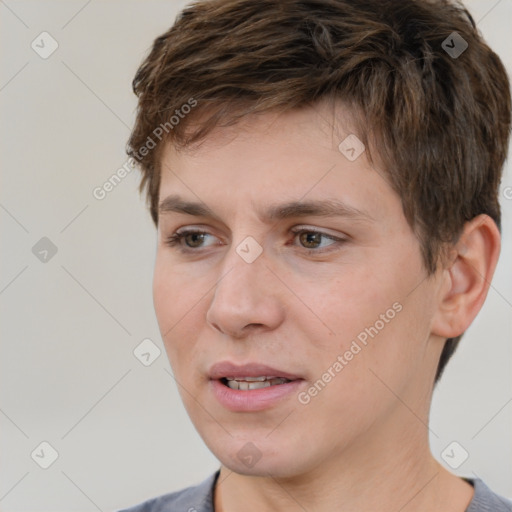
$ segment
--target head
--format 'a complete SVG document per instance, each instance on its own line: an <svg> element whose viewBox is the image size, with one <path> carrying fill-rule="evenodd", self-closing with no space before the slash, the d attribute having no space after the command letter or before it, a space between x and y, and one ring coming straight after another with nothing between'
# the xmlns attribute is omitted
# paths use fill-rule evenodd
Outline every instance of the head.
<svg viewBox="0 0 512 512"><path fill-rule="evenodd" d="M429 396L465 330L482 306L499 252L500 212L498 190L510 132L510 86L502 63L478 34L471 16L460 6L449 1L247 0L198 1L183 11L168 32L159 37L135 76L134 89L139 98L137 118L127 149L142 169L141 191L145 192L159 238L154 284L155 307L163 339L189 414L208 445L219 457L228 450L230 436L239 440L235 453L251 439L277 472L279 436L299 444L301 433L293 428L314 415L316 427L344 433L335 445L341 450L355 443L358 436L400 414L390 390L410 397ZM251 412L231 412L212 397L210 367L218 361L273 361L295 378L297 400ZM343 202L343 215L332 217L309 206L282 208L282 204L308 200L323 206ZM297 466L318 463L333 449L313 447L302 450ZM203 234L168 240L182 226L192 226ZM294 420L269 437L279 418L294 413ZM166 201L172 195L196 206ZM244 251L256 256L252 263L243 258ZM447 52L446 41L461 52ZM302 223L304 232L290 232ZM349 420L338 412L350 411ZM427 400L417 411L428 409Z"/></svg>

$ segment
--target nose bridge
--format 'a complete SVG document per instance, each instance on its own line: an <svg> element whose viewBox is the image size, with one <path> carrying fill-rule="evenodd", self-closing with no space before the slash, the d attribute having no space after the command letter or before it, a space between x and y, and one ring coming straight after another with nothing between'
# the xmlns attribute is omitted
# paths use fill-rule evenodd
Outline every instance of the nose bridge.
<svg viewBox="0 0 512 512"><path fill-rule="evenodd" d="M222 301L240 308L247 307L252 303L254 307L260 293L259 288L268 277L268 271L265 266L265 257L262 252L255 258L254 246L250 246L247 242L243 241L236 245L230 247L225 257L222 269L222 277L218 282L215 289L213 301Z"/></svg>
<svg viewBox="0 0 512 512"><path fill-rule="evenodd" d="M239 226L240 230L233 230L233 243L227 248L223 259L221 273L222 277L215 288L215 296L219 293L224 293L224 290L229 291L231 295L236 296L239 294L243 296L248 296L246 292L257 283L258 279L265 279L261 275L269 273L266 268L267 260L267 254L263 252L263 247L254 236L236 234L241 232L243 227ZM257 238L261 239L262 235Z"/></svg>
<svg viewBox="0 0 512 512"><path fill-rule="evenodd" d="M221 271L221 276L214 288L214 292L207 313L207 321L220 331L239 336L247 325L256 324L271 328L275 328L282 320L283 308L275 291L275 284L272 273L267 269L267 258L260 244L253 237L246 237L239 243L230 247L225 255Z"/></svg>

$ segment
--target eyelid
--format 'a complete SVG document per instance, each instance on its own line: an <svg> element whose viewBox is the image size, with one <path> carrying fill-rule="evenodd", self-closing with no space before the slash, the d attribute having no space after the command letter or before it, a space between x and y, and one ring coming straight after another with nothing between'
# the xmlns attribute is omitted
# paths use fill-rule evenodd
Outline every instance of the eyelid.
<svg viewBox="0 0 512 512"><path fill-rule="evenodd" d="M341 240L348 239L348 236L343 234L333 234L327 231L326 232L326 228L319 228L314 226L304 225L299 225L297 226L291 227L289 231L293 233L302 232L313 232L321 234L329 238L337 239Z"/></svg>
<svg viewBox="0 0 512 512"><path fill-rule="evenodd" d="M321 255L338 250L340 245L348 241L348 237L342 236L334 235L328 232L324 231L324 228L319 228L307 226L295 226L289 230L294 234L293 240L299 234L304 232L309 233L315 233L319 234L333 242L326 247L317 249L314 249L298 246L302 251L306 251L307 253Z"/></svg>
<svg viewBox="0 0 512 512"><path fill-rule="evenodd" d="M315 233L319 234L333 242L326 247L313 249L290 243L285 245L292 245L302 251L314 255L314 254L321 255L336 250L336 247L330 249L331 246L338 246L348 241L347 235L337 236L325 231L324 228L320 228L302 225L289 228L289 232L293 234L292 243L297 235L304 232L309 233ZM217 243L210 246L200 247L195 248L186 246L181 243L186 236L193 234L205 235L217 237L202 227L193 227L185 226L175 230L172 234L166 237L165 244L172 247L177 247L180 252L185 253L200 253L202 249L222 244Z"/></svg>
<svg viewBox="0 0 512 512"><path fill-rule="evenodd" d="M174 231L171 235L165 236L165 245L172 246L172 247L176 246L181 252L191 252L198 253L203 247L196 248L188 247L180 242L182 242L186 236L195 234L212 236L218 238L216 236L201 228L195 228L183 227L185 228L180 228ZM218 243L212 245L219 245Z"/></svg>

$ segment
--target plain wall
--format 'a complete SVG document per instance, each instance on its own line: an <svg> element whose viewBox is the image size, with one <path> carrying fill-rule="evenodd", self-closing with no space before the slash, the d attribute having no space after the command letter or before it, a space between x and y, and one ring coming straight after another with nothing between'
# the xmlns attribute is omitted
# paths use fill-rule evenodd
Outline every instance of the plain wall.
<svg viewBox="0 0 512 512"><path fill-rule="evenodd" d="M151 286L156 243L155 229L138 190L139 171L130 172L102 201L95 198L92 193L127 161L124 149L134 118L136 100L130 88L134 73L155 38L168 28L186 2L149 0L100 1L0 1L0 84L2 184L0 190L2 257L0 296L2 339L0 365L0 510L6 512L35 511L107 511L129 506L148 498L198 483L219 466L196 432L182 406L162 344L153 309ZM501 190L503 210L503 241L501 257L485 305L463 340L434 395L431 417L431 449L437 458L448 444L457 440L470 454L455 474L482 478L495 492L512 497L512 351L512 195L504 190L512 185L511 164L507 164ZM500 55L510 73L512 66L510 39L512 1L474 0L466 3L491 47ZM163 352L151 366L145 367L132 352L147 337ZM45 440L60 454L48 469L42 469L30 455ZM30 45L45 30L60 46L47 60L40 57ZM45 236L57 247L57 253L43 263L33 252L33 247Z"/></svg>

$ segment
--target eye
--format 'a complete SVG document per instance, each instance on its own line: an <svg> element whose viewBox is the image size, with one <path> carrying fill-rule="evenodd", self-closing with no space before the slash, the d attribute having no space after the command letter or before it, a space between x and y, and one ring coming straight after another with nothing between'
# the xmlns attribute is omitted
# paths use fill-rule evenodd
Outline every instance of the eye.
<svg viewBox="0 0 512 512"><path fill-rule="evenodd" d="M347 240L313 229L300 227L290 230L295 235L294 240L298 238L302 248L311 254L320 254L335 249L326 249L334 245L339 245ZM204 242L211 238L217 238L206 232L195 229L186 229L178 231L167 237L165 242L168 247L176 247L183 252L196 252L196 250L206 247L220 244L213 241L205 246ZM325 242L331 242L326 244Z"/></svg>
<svg viewBox="0 0 512 512"><path fill-rule="evenodd" d="M180 246L181 250L185 251L188 249L194 249L202 247L202 243L209 237L213 236L208 233L198 230L184 230L182 231L173 233L172 235L166 238L166 245L171 247ZM186 242L184 246L182 242Z"/></svg>
<svg viewBox="0 0 512 512"><path fill-rule="evenodd" d="M298 237L300 243L309 253L319 253L326 252L322 249L345 242L345 239L333 236L326 233L308 228L295 228L290 231L295 234L294 238ZM322 239L332 242L322 246Z"/></svg>

